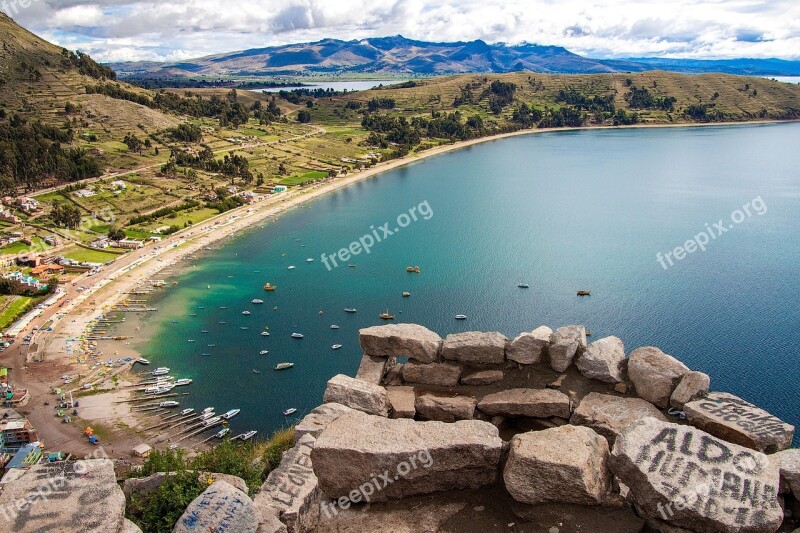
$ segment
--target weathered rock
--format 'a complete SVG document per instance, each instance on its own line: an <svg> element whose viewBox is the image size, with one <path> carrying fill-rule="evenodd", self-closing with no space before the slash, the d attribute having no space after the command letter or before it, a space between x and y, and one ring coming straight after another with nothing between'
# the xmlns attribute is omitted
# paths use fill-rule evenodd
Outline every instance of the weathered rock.
<svg viewBox="0 0 800 533"><path fill-rule="evenodd" d="M609 449L607 441L588 427L568 426L515 435L511 440L509 455L503 474L506 488L513 498L522 503L537 504L551 501L589 505L601 504L611 493L611 476L608 469Z"/></svg>
<svg viewBox="0 0 800 533"><path fill-rule="evenodd" d="M710 383L710 378L707 374L696 371L690 371L685 374L671 396L670 401L670 406L674 408L682 410L684 405L689 402L702 398L709 391Z"/></svg>
<svg viewBox="0 0 800 533"><path fill-rule="evenodd" d="M694 401L683 405L689 423L724 440L754 449L770 453L788 448L792 441L795 428L764 410L759 408L732 394L713 392L704 399Z"/></svg>
<svg viewBox="0 0 800 533"><path fill-rule="evenodd" d="M628 385L625 383L618 383L614 385L614 390L619 393L623 394L627 394L628 390Z"/></svg>
<svg viewBox="0 0 800 533"><path fill-rule="evenodd" d="M134 495L138 497L150 494L158 489L164 482L170 474L163 472L158 472L143 478L128 478L123 483L122 490L128 500Z"/></svg>
<svg viewBox="0 0 800 533"><path fill-rule="evenodd" d="M518 417L549 418L555 416L563 418L569 418L571 413L571 402L569 397L563 393L550 389L535 389L517 388L486 395L478 404L478 409L491 416Z"/></svg>
<svg viewBox="0 0 800 533"><path fill-rule="evenodd" d="M353 411L353 409L344 405L337 403L325 403L315 408L298 423L294 429L294 440L296 444L304 435L308 434L316 438L332 421L345 414Z"/></svg>
<svg viewBox="0 0 800 533"><path fill-rule="evenodd" d="M311 464L311 453L317 441L308 433L302 437L296 445L285 454L279 466L271 472L254 501L260 521L268 523L270 516L275 513L270 509L276 509L281 522L285 524L289 533L302 533L315 527L319 519L319 506L323 495L319 488L318 481ZM345 413L342 417L350 415Z"/></svg>
<svg viewBox="0 0 800 533"><path fill-rule="evenodd" d="M258 525L255 509L253 502L246 494L224 481L219 480L211 485L189 505L174 527L173 533L193 533L199 531L222 531L234 533L255 533Z"/></svg>
<svg viewBox="0 0 800 533"><path fill-rule="evenodd" d="M387 388L388 399L390 406L390 414L391 418L414 418L416 413L415 402L415 392L413 387L407 386L394 386Z"/></svg>
<svg viewBox="0 0 800 533"><path fill-rule="evenodd" d="M360 330L360 343L364 353L371 356L392 357L408 357L419 362L426 363L438 361L438 355L442 340L438 334L422 326L414 324L389 324L387 325L370 327Z"/></svg>
<svg viewBox="0 0 800 533"><path fill-rule="evenodd" d="M410 361L403 366L402 374L404 381L411 383L442 386L454 386L458 384L463 369L457 365L446 363L437 363L421 364Z"/></svg>
<svg viewBox="0 0 800 533"><path fill-rule="evenodd" d="M783 521L783 512L778 500L779 475L777 463L763 454L721 440L696 428L646 418L631 425L617 438L611 454L611 470L630 490L628 497L649 516L694 531L712 533L773 533Z"/></svg>
<svg viewBox="0 0 800 533"><path fill-rule="evenodd" d="M793 448L778 452L770 456L773 460L777 461L780 470L781 482L782 487L788 492L792 492L796 499L800 500L800 449Z"/></svg>
<svg viewBox="0 0 800 533"><path fill-rule="evenodd" d="M563 385L566 378L566 374L560 374L554 379L546 384L546 388L556 390L560 390Z"/></svg>
<svg viewBox="0 0 800 533"><path fill-rule="evenodd" d="M257 533L289 533L286 525L281 522L279 517L280 513L279 509L269 506L256 504L256 518L258 525ZM255 496L254 502L258 499L258 495Z"/></svg>
<svg viewBox="0 0 800 533"><path fill-rule="evenodd" d="M448 335L442 345L441 354L444 359L458 362L466 366L477 367L482 367L494 365L502 365L505 361L505 351L508 340L505 336L497 332L465 332Z"/></svg>
<svg viewBox="0 0 800 533"><path fill-rule="evenodd" d="M84 461L43 464L33 466L19 478L6 484L0 496L0 509L3 515L0 530L25 533L56 532L60 533L85 532L117 533L124 527L125 495L116 482L113 461L106 459L94 459Z"/></svg>
<svg viewBox="0 0 800 533"><path fill-rule="evenodd" d="M388 369L395 364L396 358L379 357L364 355L362 359L356 375L356 379L360 379L378 385L380 385Z"/></svg>
<svg viewBox="0 0 800 533"><path fill-rule="evenodd" d="M587 346L586 339L586 331L584 326L573 325L558 328L551 336L547 352L549 356L551 368L558 372L565 372L569 366L573 363L574 358L585 350Z"/></svg>
<svg viewBox="0 0 800 533"><path fill-rule="evenodd" d="M312 452L313 467L323 491L330 497L347 500L381 500L454 489L474 489L496 481L503 447L497 428L486 422L473 420L456 422L451 424L439 422L417 422L406 419L389 419L358 413L351 413L336 420L321 434ZM389 478L382 476L385 471Z"/></svg>
<svg viewBox="0 0 800 533"><path fill-rule="evenodd" d="M127 519L124 519L123 526L120 533L142 533L142 530L134 523Z"/></svg>
<svg viewBox="0 0 800 533"><path fill-rule="evenodd" d="M623 369L625 361L625 352L622 340L615 336L609 336L591 343L576 361L576 366L585 377L611 383L619 383L624 381Z"/></svg>
<svg viewBox="0 0 800 533"><path fill-rule="evenodd" d="M216 481L224 481L246 494L248 493L248 488L246 482L240 477L228 474L221 473L199 472L198 475L198 479L202 484L209 485Z"/></svg>
<svg viewBox="0 0 800 533"><path fill-rule="evenodd" d="M400 363L399 365L395 360L395 364L390 367L387 371L383 379L383 384L386 386L395 386L402 385L402 371L404 364Z"/></svg>
<svg viewBox="0 0 800 533"><path fill-rule="evenodd" d="M670 397L682 378L690 369L673 357L666 354L656 347L641 347L632 353L628 362L628 375L634 386L638 395L663 409L669 406Z"/></svg>
<svg viewBox="0 0 800 533"><path fill-rule="evenodd" d="M584 397L573 413L569 423L575 425L588 426L608 440L612 447L618 435L635 421L648 417L653 417L661 421L667 421L666 417L655 407L645 400L638 398L625 398L593 392Z"/></svg>
<svg viewBox="0 0 800 533"><path fill-rule="evenodd" d="M416 403L415 405L417 414L424 419L443 422L454 422L458 420L471 420L474 415L477 400L473 398L465 396L446 397L438 396L431 394L422 394L416 398Z"/></svg>
<svg viewBox="0 0 800 533"><path fill-rule="evenodd" d="M386 391L383 387L347 376L340 373L329 380L322 400L326 403L338 403L357 410L381 416L388 416L388 403Z"/></svg>
<svg viewBox="0 0 800 533"><path fill-rule="evenodd" d="M483 385L487 385L502 381L504 374L502 370L485 370L483 371L477 371L462 377L460 382L464 385L472 386Z"/></svg>
<svg viewBox="0 0 800 533"><path fill-rule="evenodd" d="M547 348L550 343L550 338L552 331L548 326L541 326L530 332L522 333L510 342L506 350L506 359L522 364L532 364L541 362L547 351Z"/></svg>

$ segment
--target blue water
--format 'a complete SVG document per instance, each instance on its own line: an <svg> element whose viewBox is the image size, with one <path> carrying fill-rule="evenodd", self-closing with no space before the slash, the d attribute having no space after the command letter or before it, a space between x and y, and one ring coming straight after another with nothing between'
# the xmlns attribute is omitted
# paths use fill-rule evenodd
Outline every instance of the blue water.
<svg viewBox="0 0 800 533"><path fill-rule="evenodd" d="M464 330L497 330L511 336L540 325L586 324L595 339L614 333L623 339L627 351L651 344L712 376L712 388L739 395L800 426L800 368L796 338L800 328L800 123L746 126L575 131L523 136L478 145L422 161L339 190L230 240L202 258L177 278L179 282L154 300L160 311L144 319L143 333L153 338L138 347L155 365L171 366L175 375L196 379L185 402L195 407L242 408L242 414L234 420L234 431L257 429L263 434L287 423L281 411L294 406L302 413L320 404L326 381L337 373L354 374L360 360L357 329L379 323L378 314L389 309L400 321L424 324L443 335ZM364 253L346 261L358 267L325 269L320 254L332 254L387 222L394 231L398 215L422 204L425 215ZM655 257L680 245L720 219L733 228L665 270ZM730 214L748 204L751 215L734 226ZM271 367L282 360L297 363L291 371L275 372ZM279 286L273 294L261 290L266 281ZM577 289L591 289L592 297L576 298ZM407 274L408 265L420 265L422 274ZM452 319L457 312L470 316L464 323ZM357 307L357 315L343 313L344 307ZM266 300L264 306L250 304L253 297ZM301 341L289 337L294 331L306 335ZM517 289L519 282L530 283L530 290ZM266 324L272 336L258 335ZM331 351L333 343L344 344L343 350Z"/></svg>
<svg viewBox="0 0 800 533"><path fill-rule="evenodd" d="M270 93L275 92L280 92L281 90L304 89L314 90L315 89L332 89L336 91L356 91L369 90L381 85L393 85L402 83L408 80L368 80L364 81L352 80L350 81L338 81L313 83L303 82L303 85L292 87L277 87L262 89L258 89L258 91Z"/></svg>

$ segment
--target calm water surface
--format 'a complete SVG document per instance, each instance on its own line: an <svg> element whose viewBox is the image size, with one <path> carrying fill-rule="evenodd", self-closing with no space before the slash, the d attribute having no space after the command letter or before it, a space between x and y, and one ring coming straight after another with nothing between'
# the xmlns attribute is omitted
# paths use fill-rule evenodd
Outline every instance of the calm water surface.
<svg viewBox="0 0 800 533"><path fill-rule="evenodd" d="M185 403L196 408L243 409L232 425L235 432L256 428L262 435L289 422L281 412L292 406L301 414L320 404L326 381L337 373L354 374L360 360L357 329L379 323L378 314L389 309L400 321L421 323L443 334L467 330L499 330L510 337L540 325L586 324L595 339L616 333L629 351L652 344L712 376L712 388L738 394L799 426L800 369L796 339L800 325L800 124L724 127L639 129L563 132L517 137L480 145L432 158L342 189L232 239L200 259L154 300L160 311L144 318L138 349L156 365L170 366L176 375L195 379ZM388 221L392 231L399 215L425 201L434 215L418 220L350 261L357 267L326 269L319 255L334 252ZM655 256L675 248L722 218L729 226L731 213L759 196L768 210L747 219L665 271ZM286 360L297 364L291 371L275 372L271 367ZM279 286L273 294L261 290L266 281ZM592 289L592 297L577 298L577 289ZM405 273L408 265L420 265L422 274ZM470 316L464 323L452 319L457 312ZM357 307L358 314L344 314L344 307ZM302 341L290 338L293 331L304 334ZM249 303L255 297L265 300L264 306ZM529 283L530 290L517 289L519 282ZM270 337L259 335L268 326Z"/></svg>

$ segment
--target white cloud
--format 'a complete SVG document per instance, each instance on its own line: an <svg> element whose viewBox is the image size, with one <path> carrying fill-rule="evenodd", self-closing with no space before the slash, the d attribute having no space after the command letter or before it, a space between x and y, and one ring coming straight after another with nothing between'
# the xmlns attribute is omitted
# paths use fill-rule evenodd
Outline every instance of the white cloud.
<svg viewBox="0 0 800 533"><path fill-rule="evenodd" d="M627 57L656 56L714 58L747 57L777 57L800 60L800 3L795 0L716 0L643 0L636 2L609 0L240 0L236 2L213 0L166 0L162 1L100 0L41 0L15 17L34 31L51 35L62 45L82 48L102 60L173 59L330 37L348 39L400 34L413 39L444 41L482 39L489 42L530 43L564 46L574 52L595 57Z"/></svg>

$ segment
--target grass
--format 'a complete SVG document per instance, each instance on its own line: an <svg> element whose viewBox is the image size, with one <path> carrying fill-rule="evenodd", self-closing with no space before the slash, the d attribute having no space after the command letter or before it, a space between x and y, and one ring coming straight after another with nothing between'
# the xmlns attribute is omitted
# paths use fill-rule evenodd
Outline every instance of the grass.
<svg viewBox="0 0 800 533"><path fill-rule="evenodd" d="M301 185L326 178L328 176L327 173L320 171L311 171L300 175L287 177L278 181L279 184L290 186L297 185Z"/></svg>
<svg viewBox="0 0 800 533"><path fill-rule="evenodd" d="M4 329L11 325L14 321L28 311L33 305L34 298L23 296L0 296L0 306L2 306L2 311L0 311L0 329Z"/></svg>
<svg viewBox="0 0 800 533"><path fill-rule="evenodd" d="M20 241L13 243L0 249L0 254L16 254L30 252L32 249L37 250L45 250L51 247L45 243L40 237L33 237L31 246Z"/></svg>
<svg viewBox="0 0 800 533"><path fill-rule="evenodd" d="M99 263L104 263L111 261L120 257L120 254L111 253L99 250L92 250L76 246L72 246L65 249L63 252L65 258L80 262Z"/></svg>

